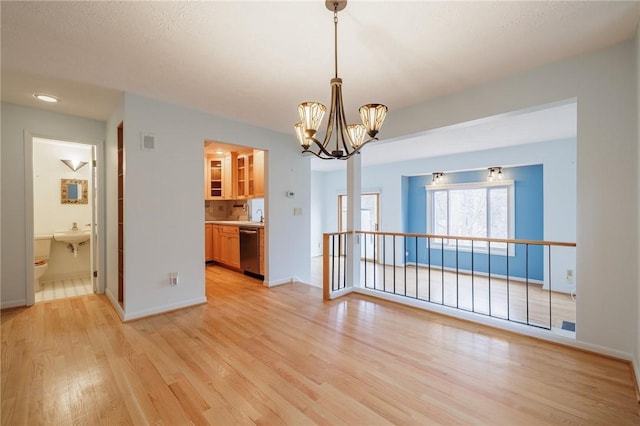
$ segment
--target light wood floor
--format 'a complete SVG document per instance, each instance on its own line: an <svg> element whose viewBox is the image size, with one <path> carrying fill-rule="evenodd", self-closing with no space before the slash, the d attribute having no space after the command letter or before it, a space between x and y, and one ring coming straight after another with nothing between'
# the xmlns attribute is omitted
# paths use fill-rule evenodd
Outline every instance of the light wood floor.
<svg viewBox="0 0 640 426"><path fill-rule="evenodd" d="M368 288L406 296L465 310L555 330L561 329L563 321L576 323L576 300L572 295L543 289L541 285L524 283L520 281L506 280L492 276L490 280L485 276L443 271L441 269L410 266L404 268L361 261L361 279ZM312 262L312 281L322 287L322 257L313 257ZM333 269L335 279L338 280L338 272L344 273L344 259L341 260L339 269L337 261ZM563 335L575 334L563 331Z"/></svg>
<svg viewBox="0 0 640 426"><path fill-rule="evenodd" d="M2 425L136 424L297 425L309 424L354 425L393 424L495 424L516 425L565 424L639 425L640 416L629 364L518 335L354 294L331 302L322 302L321 289L295 283L267 289L257 280L213 266L206 269L208 303L199 306L122 324L104 296L92 295L40 303L32 307L2 311Z"/></svg>

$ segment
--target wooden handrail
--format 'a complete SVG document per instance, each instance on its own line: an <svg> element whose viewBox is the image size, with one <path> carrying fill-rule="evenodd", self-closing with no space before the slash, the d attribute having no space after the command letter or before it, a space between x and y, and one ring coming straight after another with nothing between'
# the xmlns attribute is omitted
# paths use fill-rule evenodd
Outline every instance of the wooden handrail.
<svg viewBox="0 0 640 426"><path fill-rule="evenodd" d="M576 243L566 242L547 241L537 240L507 239L503 239L479 237L451 236L447 235L424 234L412 233L386 232L376 231L341 231L343 232L324 233L323 235L327 238L335 235L358 234L365 234L385 236L416 237L420 238L441 239L448 239L472 241L478 241L502 243L517 244L542 245L565 247L576 247Z"/></svg>

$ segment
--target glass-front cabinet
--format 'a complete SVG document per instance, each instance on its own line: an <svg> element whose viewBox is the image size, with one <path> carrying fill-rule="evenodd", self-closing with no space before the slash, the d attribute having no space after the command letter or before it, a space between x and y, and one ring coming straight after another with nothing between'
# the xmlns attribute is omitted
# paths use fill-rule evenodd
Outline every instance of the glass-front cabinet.
<svg viewBox="0 0 640 426"><path fill-rule="evenodd" d="M231 174L231 156L206 156L205 161L205 199L210 200L228 199L231 198L230 184Z"/></svg>
<svg viewBox="0 0 640 426"><path fill-rule="evenodd" d="M205 200L222 200L264 198L264 164L265 152L260 150L252 150L252 151L230 152L223 154L205 155L205 180L204 184Z"/></svg>
<svg viewBox="0 0 640 426"><path fill-rule="evenodd" d="M264 152L259 150L240 154L237 155L236 160L235 176L236 190L235 196L240 199L251 198L260 198L264 197Z"/></svg>

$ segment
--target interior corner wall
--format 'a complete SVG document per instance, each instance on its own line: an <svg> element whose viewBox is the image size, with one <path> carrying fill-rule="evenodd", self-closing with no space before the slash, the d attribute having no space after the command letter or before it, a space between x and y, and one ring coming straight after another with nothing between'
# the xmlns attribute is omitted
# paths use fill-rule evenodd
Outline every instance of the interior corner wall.
<svg viewBox="0 0 640 426"><path fill-rule="evenodd" d="M104 157L105 168L105 203L104 203L106 223L100 224L106 247L106 257L103 261L106 271L104 275L105 283L105 292L121 317L125 316L124 311L118 304L118 225L118 178L117 174L118 168L118 125L124 121L124 96L122 96L118 104L112 112L106 124L106 137Z"/></svg>
<svg viewBox="0 0 640 426"><path fill-rule="evenodd" d="M125 181L125 318L134 318L205 301L204 256L204 215L202 189L204 178L202 162L204 140L214 140L230 144L249 146L268 151L266 170L267 180L265 199L267 267L266 285L274 285L295 280L310 282L310 174L309 159L300 156L296 142L290 136L255 127L126 92L124 105ZM155 150L143 150L140 143L142 133L155 135ZM179 284L175 288L169 285L170 272L179 273ZM295 208L301 208L302 215L294 216ZM296 195L291 198L286 197L288 190Z"/></svg>
<svg viewBox="0 0 640 426"><path fill-rule="evenodd" d="M620 44L553 63L446 97L423 103L394 113L385 124L385 137L395 138L453 124L557 102L572 98L577 98L577 154L576 275L580 276L578 292L576 337L580 342L607 350L613 354L630 358L637 349L638 281L637 259L639 255L638 236L638 137L636 41L630 40ZM602 178L602 170L615 173L615 182Z"/></svg>
<svg viewBox="0 0 640 426"><path fill-rule="evenodd" d="M25 210L25 178L25 134L60 140L77 141L102 141L105 137L105 122L82 118L10 104L2 103L1 118L2 123L0 152L1 162L1 184L2 202L0 215L2 232L1 241L1 292L0 307L5 308L16 306L24 306L26 302L26 268L33 266L33 259L26 259L27 245L26 240L27 219L33 215Z"/></svg>

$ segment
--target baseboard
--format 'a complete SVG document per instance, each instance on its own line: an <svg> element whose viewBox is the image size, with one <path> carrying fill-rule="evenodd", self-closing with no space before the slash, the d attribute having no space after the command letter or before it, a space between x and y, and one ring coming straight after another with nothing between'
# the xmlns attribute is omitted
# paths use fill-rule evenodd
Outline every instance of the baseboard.
<svg viewBox="0 0 640 426"><path fill-rule="evenodd" d="M339 290L333 291L332 291L329 296L330 300L333 300L347 295L351 293L357 291L352 287L347 287Z"/></svg>
<svg viewBox="0 0 640 426"><path fill-rule="evenodd" d="M121 321L124 321L124 315L125 317L124 311L122 307L118 301L116 296L107 288L105 291L105 293L107 297L111 303L114 309L118 315Z"/></svg>
<svg viewBox="0 0 640 426"><path fill-rule="evenodd" d="M289 278L285 278L285 279L264 281L264 285L267 287L272 287L276 286L290 283L295 282L302 282L296 277L291 277Z"/></svg>
<svg viewBox="0 0 640 426"><path fill-rule="evenodd" d="M26 299L18 299L20 300L15 300L11 301L3 302L0 304L0 308L1 310L19 307L23 307L27 306L26 303Z"/></svg>
<svg viewBox="0 0 640 426"><path fill-rule="evenodd" d="M562 345L633 363L634 359L633 355L629 353L581 341L565 336L553 334L545 330L496 318L475 314L471 312L461 311L457 309L424 301L372 290L363 288L354 287L352 292L365 295L436 313L467 321L532 337ZM639 377L637 367L632 366L635 372L636 378Z"/></svg>
<svg viewBox="0 0 640 426"><path fill-rule="evenodd" d="M124 313L123 321L129 321L155 315L167 313L176 310L194 306L206 303L207 301L206 296L188 300L177 303L169 304L135 312Z"/></svg>
<svg viewBox="0 0 640 426"><path fill-rule="evenodd" d="M520 277L512 276L507 277L506 275L499 274L495 273L491 273L491 277L494 278L505 280L509 279L509 281L522 283L526 283L544 286L544 280L532 279L528 279ZM465 269L460 269L456 270L456 268L435 266L431 265L430 269L433 270L440 271L444 269L444 271L452 273L458 273L461 275L472 276L472 271ZM420 268L429 268L428 264L419 263L411 262L407 262L406 265L409 266L416 266ZM489 277L488 272L474 271L473 272L473 275L483 277Z"/></svg>

